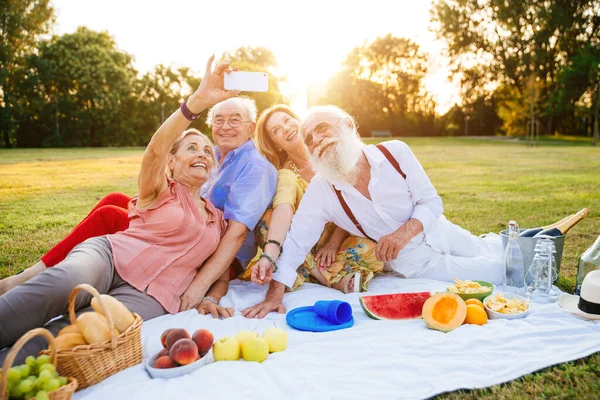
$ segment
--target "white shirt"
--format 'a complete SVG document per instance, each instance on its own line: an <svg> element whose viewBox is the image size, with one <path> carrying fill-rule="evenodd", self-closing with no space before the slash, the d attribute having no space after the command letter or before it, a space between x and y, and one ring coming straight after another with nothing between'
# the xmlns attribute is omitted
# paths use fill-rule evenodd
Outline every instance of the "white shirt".
<svg viewBox="0 0 600 400"><path fill-rule="evenodd" d="M369 236L377 241L383 236L391 233L396 230L411 218L417 219L422 223L425 233L436 227L437 221L443 211L442 202L431 182L420 164L407 144L401 141L393 140L384 144L397 161L406 176L406 181L375 145L364 146L363 152L371 167L371 175L368 187L372 200L368 199L349 183L342 181L329 183L320 175L316 175L311 181L294 217L289 231L283 245L283 252L278 261L278 269L273 278L291 288L296 278L296 270L304 261L306 256L319 239L327 222L331 222L355 236L365 237L352 222L343 209L331 185L332 183L339 190L363 229ZM400 253L407 252L421 244L424 239L423 232L414 237L411 241Z"/></svg>

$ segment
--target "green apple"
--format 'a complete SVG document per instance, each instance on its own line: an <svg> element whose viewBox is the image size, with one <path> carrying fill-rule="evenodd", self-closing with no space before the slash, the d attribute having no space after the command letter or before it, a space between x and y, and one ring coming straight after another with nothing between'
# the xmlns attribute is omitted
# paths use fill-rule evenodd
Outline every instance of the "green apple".
<svg viewBox="0 0 600 400"><path fill-rule="evenodd" d="M243 344L247 339L254 338L258 337L258 334L255 332L247 330L241 330L236 334L236 338L240 346L240 349L239 358L243 358L241 349Z"/></svg>
<svg viewBox="0 0 600 400"><path fill-rule="evenodd" d="M267 342L263 339L258 337L246 339L241 347L244 360L248 361L263 362L268 357L269 351L269 346Z"/></svg>
<svg viewBox="0 0 600 400"><path fill-rule="evenodd" d="M265 330L262 337L268 344L270 353L282 351L287 348L288 339L287 334L283 329L279 328L272 327Z"/></svg>
<svg viewBox="0 0 600 400"><path fill-rule="evenodd" d="M227 336L220 339L213 344L213 356L216 361L238 360L240 353L240 347L239 343L235 337L231 336Z"/></svg>

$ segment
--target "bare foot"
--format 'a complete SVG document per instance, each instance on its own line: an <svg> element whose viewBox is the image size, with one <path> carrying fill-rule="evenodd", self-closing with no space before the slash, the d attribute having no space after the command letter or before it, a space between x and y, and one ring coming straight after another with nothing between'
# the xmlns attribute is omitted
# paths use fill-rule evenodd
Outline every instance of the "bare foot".
<svg viewBox="0 0 600 400"><path fill-rule="evenodd" d="M33 278L46 269L45 265L41 260L33 266L26 269L20 273L16 275L5 278L0 281L0 295L4 294L15 287Z"/></svg>
<svg viewBox="0 0 600 400"><path fill-rule="evenodd" d="M331 287L340 291L346 294L354 292L355 282L355 276L358 274L360 277L360 273L356 272L354 273L349 273L345 276L338 282L331 285Z"/></svg>

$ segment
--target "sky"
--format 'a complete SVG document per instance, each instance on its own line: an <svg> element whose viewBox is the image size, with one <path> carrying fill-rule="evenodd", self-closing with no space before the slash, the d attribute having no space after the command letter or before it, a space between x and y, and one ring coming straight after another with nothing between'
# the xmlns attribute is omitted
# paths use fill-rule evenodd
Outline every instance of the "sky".
<svg viewBox="0 0 600 400"><path fill-rule="evenodd" d="M428 31L430 0L366 0L360 1L316 0L175 0L165 1L145 0L52 0L57 16L55 34L73 33L78 26L84 25L93 30L106 30L113 36L119 48L134 56L136 68L142 72L150 71L158 64L189 67L200 74L207 59L212 54L218 56L225 51L232 51L241 46L262 46L272 50L278 62L276 74L286 76L289 84L283 91L300 112L306 107L306 84L326 82L329 77L341 69L341 63L353 48L386 34L413 39L426 52L430 53L430 73L425 82L426 87L436 97L438 113L443 113L459 100L457 87L447 80L448 70L447 61L440 55L444 45L435 39L435 35Z"/></svg>

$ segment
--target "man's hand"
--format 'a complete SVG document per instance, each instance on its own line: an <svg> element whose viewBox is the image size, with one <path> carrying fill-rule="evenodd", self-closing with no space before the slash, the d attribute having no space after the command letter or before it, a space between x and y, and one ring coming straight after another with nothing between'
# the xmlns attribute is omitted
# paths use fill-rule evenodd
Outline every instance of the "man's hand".
<svg viewBox="0 0 600 400"><path fill-rule="evenodd" d="M268 291L264 301L254 306L242 310L242 315L248 318L255 318L253 317L264 318L269 313L273 311L280 313L285 313L286 310L282 303L284 293L285 289L285 285L277 281L272 280Z"/></svg>
<svg viewBox="0 0 600 400"><path fill-rule="evenodd" d="M411 239L423 230L421 222L416 219L410 219L397 230L387 235L382 236L378 241L375 252L376 258L380 261L388 262L397 258L400 251L409 243Z"/></svg>
<svg viewBox="0 0 600 400"><path fill-rule="evenodd" d="M213 318L217 318L221 317L226 318L232 317L234 314L234 309L229 307L226 308L216 304L211 301L207 300L203 300L197 308L198 313L204 315L210 314Z"/></svg>
<svg viewBox="0 0 600 400"><path fill-rule="evenodd" d="M271 282L274 268L270 261L264 257L259 259L259 260L253 267L251 277L251 281L259 285L263 285L267 284Z"/></svg>
<svg viewBox="0 0 600 400"><path fill-rule="evenodd" d="M200 305L208 290L209 289L194 281L192 282L181 296L181 301L179 311L184 311L198 308Z"/></svg>

